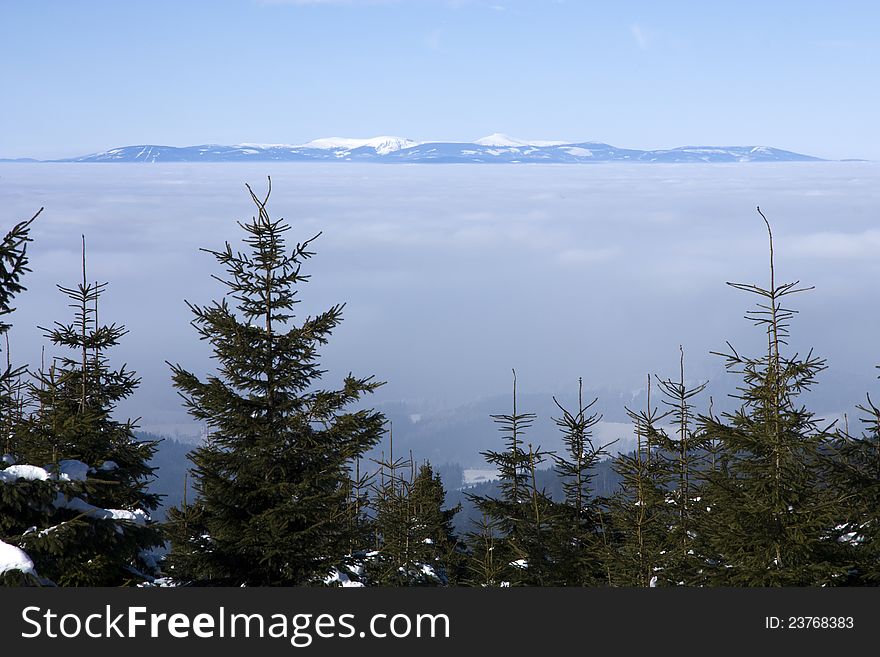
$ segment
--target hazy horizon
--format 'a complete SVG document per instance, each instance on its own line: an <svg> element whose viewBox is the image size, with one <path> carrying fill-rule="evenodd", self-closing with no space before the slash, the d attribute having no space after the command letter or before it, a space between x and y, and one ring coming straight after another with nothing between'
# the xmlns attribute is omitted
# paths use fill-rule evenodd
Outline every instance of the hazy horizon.
<svg viewBox="0 0 880 657"><path fill-rule="evenodd" d="M611 143L599 138L558 140L549 135L522 139L516 135L495 132L477 137L442 139L426 138L412 141L406 134L380 135L323 135L306 142L286 143L275 141L260 143L233 140L225 144L213 143L163 143L129 142L113 144L81 151L35 157L26 153L20 153L15 157L7 157L0 151L0 163L25 163L31 161L38 163L62 163L91 156L103 154L116 149L135 148L146 146L186 149L205 146L278 147L300 148L321 144L320 148L329 149L329 144L339 144L339 148L353 148L356 142L370 142L384 139L410 142L415 145L432 144L476 144L485 141L501 143L494 140L508 141L521 145L561 145L589 143L605 144L618 148L646 151L697 148L739 148L760 147L779 148L774 143L697 143L692 140L676 144L667 144L661 148L645 148L635 143ZM875 161L870 158L853 155L839 158L818 156L803 149L791 147L780 150L828 161ZM269 156L264 158L247 158L247 162L274 164L278 158ZM197 157L179 162L200 163ZM164 159L156 161L142 160L151 163L168 162ZM545 164L542 162L526 162L530 164ZM234 158L225 161L236 163ZM431 164L429 160L420 162ZM85 163L94 163L86 159ZM121 164L129 160L120 160ZM589 161L585 164L595 164Z"/></svg>

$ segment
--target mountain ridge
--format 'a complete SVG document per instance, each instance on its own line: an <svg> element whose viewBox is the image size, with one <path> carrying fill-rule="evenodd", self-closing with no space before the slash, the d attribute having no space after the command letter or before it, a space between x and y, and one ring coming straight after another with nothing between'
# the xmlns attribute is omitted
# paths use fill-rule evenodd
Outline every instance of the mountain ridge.
<svg viewBox="0 0 880 657"><path fill-rule="evenodd" d="M218 162L251 161L350 161L390 163L585 163L614 161L656 163L770 162L825 161L817 157L767 146L686 146L669 149L644 150L620 148L601 142L573 142L515 139L499 132L471 142L416 141L391 135L364 139L332 137L316 139L301 145L243 143L235 145L205 144L181 147L147 144L125 146L77 157L39 161L48 162Z"/></svg>

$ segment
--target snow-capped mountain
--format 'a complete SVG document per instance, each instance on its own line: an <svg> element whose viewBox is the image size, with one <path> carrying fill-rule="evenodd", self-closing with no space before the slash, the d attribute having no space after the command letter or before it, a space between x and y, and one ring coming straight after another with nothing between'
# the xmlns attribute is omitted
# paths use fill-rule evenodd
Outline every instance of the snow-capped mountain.
<svg viewBox="0 0 880 657"><path fill-rule="evenodd" d="M765 146L733 146L729 147L689 146L665 150L647 150L625 149L598 142L569 142L538 140L523 140L496 133L472 142L422 142L391 136L357 139L332 137L317 139L301 145L273 144L204 145L181 147L150 145L128 146L60 161L77 162L214 162L237 161L351 161L397 163L583 163L616 161L682 163L687 162L755 162L816 161L820 158Z"/></svg>

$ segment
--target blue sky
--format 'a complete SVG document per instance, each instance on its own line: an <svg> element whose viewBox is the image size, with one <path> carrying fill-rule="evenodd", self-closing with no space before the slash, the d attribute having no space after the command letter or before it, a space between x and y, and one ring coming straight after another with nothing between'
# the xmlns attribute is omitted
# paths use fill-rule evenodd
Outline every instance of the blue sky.
<svg viewBox="0 0 880 657"><path fill-rule="evenodd" d="M130 144L299 143L325 136L363 137L388 134L420 140L472 140L496 131L531 139L599 140L625 147L657 148L687 145L770 145L831 158L880 158L880 86L878 82L880 2L600 2L548 0L184 0L151 2L6 0L0 4L0 157L64 157Z"/></svg>

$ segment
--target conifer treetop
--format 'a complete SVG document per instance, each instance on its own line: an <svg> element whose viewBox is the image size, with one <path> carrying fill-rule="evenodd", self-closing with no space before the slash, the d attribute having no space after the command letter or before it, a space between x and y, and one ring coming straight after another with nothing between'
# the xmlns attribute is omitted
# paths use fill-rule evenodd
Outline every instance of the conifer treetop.
<svg viewBox="0 0 880 657"><path fill-rule="evenodd" d="M384 417L373 410L348 410L349 406L382 385L371 376L358 378L349 373L338 388L322 388L319 383L325 372L320 366L318 353L342 318L341 303L313 316L295 317L299 286L310 278L300 270L313 253L309 247L318 234L289 248L285 237L292 227L282 219L271 219L267 207L272 182L262 198L246 187L257 211L250 221L236 222L245 234L241 251L227 242L221 250L204 249L222 266L226 274L214 277L226 287L226 296L203 306L187 302L198 337L211 345L217 371L202 379L179 365L171 365L174 384L191 415L208 426L206 441L190 454L198 500L171 514L172 534L180 537L170 559L175 579L223 584L296 585L320 582L345 560L359 523L353 522L350 491L359 485L350 480L358 461L382 436Z"/></svg>
<svg viewBox="0 0 880 657"><path fill-rule="evenodd" d="M13 297L25 289L20 281L23 274L30 271L28 265L27 244L31 241L30 230L32 224L42 212L44 208L40 208L30 219L17 223L4 237L0 244L0 317L7 315L15 310L11 305ZM4 333L11 327L7 324L0 322L0 334Z"/></svg>

